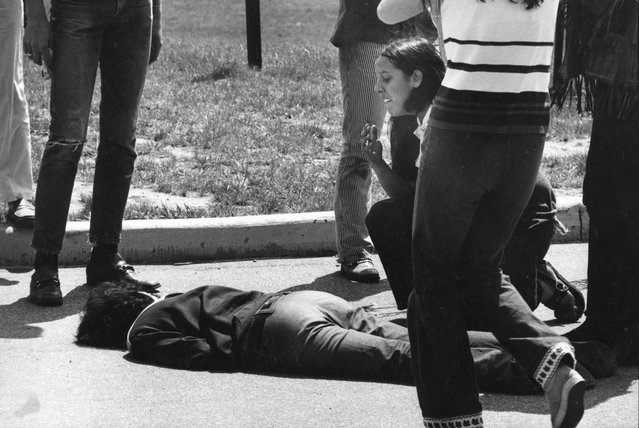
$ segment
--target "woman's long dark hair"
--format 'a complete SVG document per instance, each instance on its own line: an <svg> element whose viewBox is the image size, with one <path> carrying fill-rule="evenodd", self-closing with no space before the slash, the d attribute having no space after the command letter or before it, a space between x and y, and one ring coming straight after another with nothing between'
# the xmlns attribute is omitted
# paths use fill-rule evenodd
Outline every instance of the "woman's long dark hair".
<svg viewBox="0 0 639 428"><path fill-rule="evenodd" d="M382 51L380 55L388 59L390 63L402 71L405 75L410 76L415 70L419 70L422 74L422 81L419 87L412 90L408 98L405 102L404 108L406 111L416 113L422 111L430 105L441 85L441 82L446 71L444 63L433 45L424 38L415 37L413 38L401 39L394 42L389 45Z"/></svg>

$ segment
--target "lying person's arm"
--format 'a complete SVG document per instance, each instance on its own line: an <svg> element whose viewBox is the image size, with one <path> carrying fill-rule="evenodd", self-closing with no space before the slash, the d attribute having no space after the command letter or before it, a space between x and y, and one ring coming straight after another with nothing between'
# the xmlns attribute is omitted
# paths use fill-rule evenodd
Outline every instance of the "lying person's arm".
<svg viewBox="0 0 639 428"><path fill-rule="evenodd" d="M214 371L225 371L230 369L230 363L228 357L224 355L215 356L210 345L204 338L186 336L179 332L154 330L149 328L135 333L130 339L130 352L136 358L150 363L173 368L197 371L203 370Z"/></svg>

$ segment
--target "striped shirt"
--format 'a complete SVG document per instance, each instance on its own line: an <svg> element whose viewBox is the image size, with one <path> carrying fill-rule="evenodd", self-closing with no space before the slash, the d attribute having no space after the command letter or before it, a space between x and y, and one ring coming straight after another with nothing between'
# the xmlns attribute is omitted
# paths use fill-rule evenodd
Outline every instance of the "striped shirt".
<svg viewBox="0 0 639 428"><path fill-rule="evenodd" d="M441 23L448 68L440 89L434 100L428 126L458 131L493 133L546 133L549 120L549 105L548 88L558 0L544 0L540 7L526 9L524 4L507 0L441 0ZM382 0L380 8L386 7L386 12L391 11L394 3L410 3L421 8L421 0ZM378 9L381 19L385 20L382 9Z"/></svg>

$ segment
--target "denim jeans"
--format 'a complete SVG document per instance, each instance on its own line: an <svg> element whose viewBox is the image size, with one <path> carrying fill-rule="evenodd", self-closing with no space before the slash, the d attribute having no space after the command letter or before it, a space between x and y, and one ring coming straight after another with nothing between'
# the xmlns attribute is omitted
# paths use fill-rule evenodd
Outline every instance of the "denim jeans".
<svg viewBox="0 0 639 428"><path fill-rule="evenodd" d="M554 235L555 197L549 182L543 174L539 174L532 194L505 249L501 266L504 274L508 275L513 285L522 296L530 308L534 310L540 302L537 279L537 265L544 259ZM383 266L397 305L398 309L407 309L409 295L413 289L411 239L413 207L413 199L390 198L378 202L372 206L366 218L366 224Z"/></svg>
<svg viewBox="0 0 639 428"><path fill-rule="evenodd" d="M341 263L351 263L373 251L373 247L364 222L370 201L371 171L369 163L363 151L357 147L362 127L367 123L376 124L381 131L385 112L384 104L379 96L374 90L375 83L374 62L384 47L383 44L363 42L345 44L339 48L339 59L342 90L344 115L342 133L343 141L337 173L335 204L335 214L338 257Z"/></svg>
<svg viewBox="0 0 639 428"><path fill-rule="evenodd" d="M378 320L372 315L331 294L313 291L297 291L281 297L269 309L261 331L255 332L255 321L250 327L246 343L251 343L242 351L243 369L248 371L288 373L413 384L411 356L408 332L406 328L390 322ZM486 392L530 394L539 392L539 386L534 384L520 363L490 333L471 331L468 335L479 389ZM254 341L254 334L259 335L260 339Z"/></svg>
<svg viewBox="0 0 639 428"><path fill-rule="evenodd" d="M315 291L301 291L284 295L274 304L273 311L264 322L261 340L256 347L245 352L245 369L256 371L295 373L331 377L367 379L411 384L413 378L408 333L405 328L390 322L379 321L360 307L355 307L337 296Z"/></svg>
<svg viewBox="0 0 639 428"><path fill-rule="evenodd" d="M425 422L440 421L444 419L481 426L481 412L466 331L468 327L493 332L500 342L506 344L532 377L544 388L548 379L567 354L574 363L573 351L565 339L557 335L535 316L501 272L500 265L503 251L532 193L539 167L544 144L544 135L502 135L459 132L428 128L417 181L413 229L413 267L414 289L409 299L408 322L418 397Z"/></svg>
<svg viewBox="0 0 639 428"><path fill-rule="evenodd" d="M413 289L412 251L411 247L412 231L413 199L390 198L378 202L373 205L366 217L366 224L376 250L381 261L398 309L406 309L408 304L408 298Z"/></svg>
<svg viewBox="0 0 639 428"><path fill-rule="evenodd" d="M101 77L100 134L95 167L89 241L107 244L118 244L120 237L123 216L135 162L135 134L139 102L142 94L149 59L152 19L151 0L52 0L51 14L53 62L51 72L51 119L49 140L44 151L39 174L36 198L36 221L32 245L38 251L52 254L61 251L77 167L87 135L87 128L98 65Z"/></svg>

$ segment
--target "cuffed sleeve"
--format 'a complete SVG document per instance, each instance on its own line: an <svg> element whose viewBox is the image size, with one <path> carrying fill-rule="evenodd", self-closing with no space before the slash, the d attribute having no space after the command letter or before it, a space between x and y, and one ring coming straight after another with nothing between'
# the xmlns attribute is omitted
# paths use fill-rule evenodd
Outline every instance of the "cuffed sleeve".
<svg viewBox="0 0 639 428"><path fill-rule="evenodd" d="M185 336L179 332L161 331L147 331L136 334L131 340L131 354L135 357L150 363L173 368L197 371L202 370L228 370L228 365L227 359L216 359L212 352L211 347L204 338Z"/></svg>

